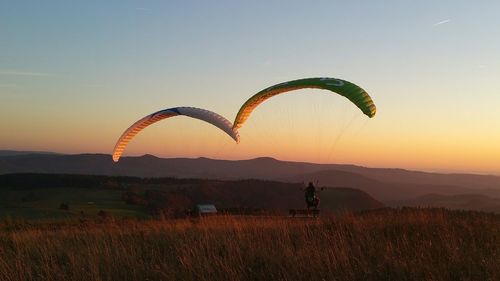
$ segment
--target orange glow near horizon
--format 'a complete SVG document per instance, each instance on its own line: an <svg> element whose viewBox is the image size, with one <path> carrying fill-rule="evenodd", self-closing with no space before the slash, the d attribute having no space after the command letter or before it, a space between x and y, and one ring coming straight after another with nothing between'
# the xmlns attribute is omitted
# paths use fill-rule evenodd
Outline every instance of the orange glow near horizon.
<svg viewBox="0 0 500 281"><path fill-rule="evenodd" d="M300 94L275 98L257 108L248 121L240 130L241 143L237 144L224 133L210 124L186 117L174 117L150 126L133 139L125 150L124 156L151 154L160 157L203 157L234 160L261 157L272 157L280 160L306 162L352 164L373 167L402 168L428 171L485 173L500 174L497 163L500 158L500 133L464 123L454 126L421 122L412 115L404 115L398 110L386 113L383 108L373 119L367 118L344 99L327 95L304 95L311 101L305 104ZM143 116L136 114L133 119L125 112L115 118L120 124L99 126L99 116L75 116L69 124L63 116L48 114L38 119L46 121L43 128L37 123L27 122L26 130L9 133L0 140L0 146L5 149L54 151L64 153L111 153L116 141L126 128ZM27 115L29 121L38 117ZM396 119L392 116L403 116Z"/></svg>
<svg viewBox="0 0 500 281"><path fill-rule="evenodd" d="M260 157L271 157L285 161L350 164L372 167L397 168L444 172L463 172L500 174L500 170L496 168L500 154L497 147L485 144L479 147L475 145L471 146L464 143L444 146L438 143L425 144L421 143L395 143L388 145L384 142L370 141L372 142L355 141L345 138L323 152L317 147L283 142L279 144L279 139L275 139L272 144L266 145L244 143L248 140L243 139L241 144L237 145L228 137L221 134L212 138L200 138L196 141L186 141L193 137L188 134L174 138L164 135L158 136L152 131L147 135L141 136L131 142L125 151L124 156L138 156L146 154L151 154L160 157L185 157L190 158L205 157L217 159L239 160ZM50 151L65 153L102 153L111 154L114 143L106 147L97 144L87 143L81 144L68 142L75 138L69 137L56 143L57 149L49 147L54 146L54 142L42 141L39 146L18 146L11 149ZM309 141L305 139L300 139L304 144Z"/></svg>

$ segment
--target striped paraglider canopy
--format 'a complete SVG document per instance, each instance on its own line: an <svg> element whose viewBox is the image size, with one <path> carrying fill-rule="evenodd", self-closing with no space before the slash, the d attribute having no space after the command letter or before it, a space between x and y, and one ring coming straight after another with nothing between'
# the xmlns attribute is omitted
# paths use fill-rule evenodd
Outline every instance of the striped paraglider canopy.
<svg viewBox="0 0 500 281"><path fill-rule="evenodd" d="M158 111L147 116L137 121L122 134L118 140L113 151L112 157L115 162L119 160L127 145L141 130L154 123L164 119L176 116L186 116L201 120L209 123L222 130L238 143L239 141L239 135L236 129L233 129L230 121L218 114L208 110L192 107L176 107Z"/></svg>

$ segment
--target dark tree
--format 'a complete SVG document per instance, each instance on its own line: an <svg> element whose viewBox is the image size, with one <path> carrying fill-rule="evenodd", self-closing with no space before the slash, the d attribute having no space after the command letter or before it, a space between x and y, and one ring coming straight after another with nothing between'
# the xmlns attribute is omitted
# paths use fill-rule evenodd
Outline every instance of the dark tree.
<svg viewBox="0 0 500 281"><path fill-rule="evenodd" d="M60 210L63 210L68 211L69 209L69 205L65 203L61 203L59 207Z"/></svg>

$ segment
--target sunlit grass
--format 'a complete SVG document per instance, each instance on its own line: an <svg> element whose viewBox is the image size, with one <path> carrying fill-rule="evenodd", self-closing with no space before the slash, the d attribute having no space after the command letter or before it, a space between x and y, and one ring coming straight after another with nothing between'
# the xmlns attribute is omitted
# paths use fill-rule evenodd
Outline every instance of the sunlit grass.
<svg viewBox="0 0 500 281"><path fill-rule="evenodd" d="M284 217L211 217L189 220L126 220L82 221L73 220L42 222L7 220L0 225L0 280L366 280L500 280L500 217L484 213L436 210L403 209L374 211L361 214L346 214L316 219L295 219Z"/></svg>

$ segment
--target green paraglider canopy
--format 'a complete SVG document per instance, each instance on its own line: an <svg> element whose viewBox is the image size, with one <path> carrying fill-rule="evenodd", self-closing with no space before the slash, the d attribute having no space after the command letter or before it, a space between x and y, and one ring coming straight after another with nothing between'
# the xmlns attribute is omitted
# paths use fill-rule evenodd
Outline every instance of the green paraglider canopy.
<svg viewBox="0 0 500 281"><path fill-rule="evenodd" d="M301 89L310 88L328 90L343 96L350 100L353 103L366 115L371 118L376 114L376 107L368 93L357 85L347 81L335 78L307 78L281 83L267 88L259 92L247 100L240 109L233 124L233 128L236 129L240 128L248 118L253 110L260 104L266 100L276 95L287 92Z"/></svg>

